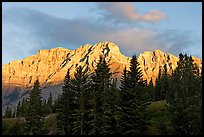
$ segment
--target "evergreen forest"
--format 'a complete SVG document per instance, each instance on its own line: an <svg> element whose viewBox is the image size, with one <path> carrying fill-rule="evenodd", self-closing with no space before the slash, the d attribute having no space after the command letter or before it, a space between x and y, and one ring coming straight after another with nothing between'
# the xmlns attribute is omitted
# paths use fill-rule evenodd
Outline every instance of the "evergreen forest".
<svg viewBox="0 0 204 137"><path fill-rule="evenodd" d="M177 63L177 67L172 73L167 73L167 66L165 65L159 69L159 73L155 83L152 79L149 83L143 79L143 75L135 54L133 55L130 64L129 69L124 68L119 88L117 85L118 80L113 78L108 64L103 56L101 56L93 73L89 73L83 66L78 66L72 79L70 75L70 70L67 70L62 87L63 92L59 95L57 100L54 101L51 93L48 99L44 100L41 95L40 83L37 79L29 93L29 97L19 101L15 109L7 107L2 119L2 134L5 135L202 135L202 71L195 65L191 56L179 54L179 60Z"/></svg>

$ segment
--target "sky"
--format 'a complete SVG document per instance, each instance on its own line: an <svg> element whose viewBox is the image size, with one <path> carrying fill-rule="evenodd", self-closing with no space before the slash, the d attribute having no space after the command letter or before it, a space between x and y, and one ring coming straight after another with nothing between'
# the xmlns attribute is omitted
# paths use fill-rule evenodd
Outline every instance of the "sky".
<svg viewBox="0 0 204 137"><path fill-rule="evenodd" d="M50 49L56 47L63 47L73 50L88 43L89 44L93 45L100 42L109 41L118 45L123 54L130 57L134 54L138 55L146 51L153 51L157 49L167 53L173 54L177 56L181 53L185 53L202 59L202 2L94 2L13 2L2 2L2 64L5 64L15 60L21 60L29 56L36 54L41 49Z"/></svg>

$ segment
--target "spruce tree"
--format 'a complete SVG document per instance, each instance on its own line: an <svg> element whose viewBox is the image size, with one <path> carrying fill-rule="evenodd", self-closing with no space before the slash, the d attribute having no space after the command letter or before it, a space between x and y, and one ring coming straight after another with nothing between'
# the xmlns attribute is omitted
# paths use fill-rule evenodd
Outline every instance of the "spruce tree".
<svg viewBox="0 0 204 137"><path fill-rule="evenodd" d="M149 97L151 101L155 101L155 93L152 77L151 79L148 86L147 85L147 90Z"/></svg>
<svg viewBox="0 0 204 137"><path fill-rule="evenodd" d="M155 93L156 101L157 101L161 100L161 96L162 84L161 80L162 72L160 71L162 71L160 67L159 70L158 76L156 80L155 89Z"/></svg>
<svg viewBox="0 0 204 137"><path fill-rule="evenodd" d="M88 99L89 101L90 95L90 91L91 87L90 85L89 76L86 71L83 71L83 68L80 66L79 66L76 71L74 75L74 79L71 80L71 89L75 94L74 98L76 98L76 107L74 110L74 114L73 116L75 120L73 127L74 127L74 134L78 135L82 135L89 134L90 132L89 126L90 126L88 122L89 118L90 110L90 105Z"/></svg>
<svg viewBox="0 0 204 137"><path fill-rule="evenodd" d="M51 92L47 102L47 105L46 105L48 109L48 114L52 114L53 112L53 104L52 95Z"/></svg>
<svg viewBox="0 0 204 137"><path fill-rule="evenodd" d="M46 99L44 99L42 100L43 114L44 116L48 116L49 114L49 107L48 107Z"/></svg>
<svg viewBox="0 0 204 137"><path fill-rule="evenodd" d="M100 56L99 62L98 62L94 73L92 77L92 81L93 81L92 85L93 89L92 95L93 95L92 99L93 105L93 112L92 110L93 121L91 122L93 127L93 130L91 134L96 135L106 134L110 134L110 130L112 126L109 122L111 121L112 113L110 106L110 100L111 102L110 95L108 94L111 84L111 77L112 73L110 71L109 64L106 63L105 58L106 57Z"/></svg>
<svg viewBox="0 0 204 137"><path fill-rule="evenodd" d="M21 102L19 101L17 106L16 113L16 117L21 117Z"/></svg>
<svg viewBox="0 0 204 137"><path fill-rule="evenodd" d="M134 55L131 60L130 65L130 71L128 71L127 74L125 69L124 71L121 88L121 113L122 111L120 123L121 130L121 134L129 135L133 135L146 134L145 131L147 128L148 123L147 122L148 119L147 106L149 104L147 100L148 100L145 92L144 91L144 87L146 86L146 82L142 78L143 75L141 70L139 66L139 62L137 60L136 55Z"/></svg>
<svg viewBox="0 0 204 137"><path fill-rule="evenodd" d="M75 91L71 90L70 80L71 82L70 75L70 70L68 69L67 73L64 79L64 84L62 88L63 91L61 95L60 94L58 98L57 113L57 134L67 135L71 135L74 134L74 130L73 126L75 121L74 116L74 111L77 106L76 105Z"/></svg>
<svg viewBox="0 0 204 137"><path fill-rule="evenodd" d="M12 109L8 106L7 106L4 116L4 118L11 118L12 116Z"/></svg>
<svg viewBox="0 0 204 137"><path fill-rule="evenodd" d="M27 98L23 98L23 100L21 104L20 111L20 115L19 113L20 117L24 117L28 114L29 108L29 102Z"/></svg>
<svg viewBox="0 0 204 137"><path fill-rule="evenodd" d="M172 77L171 88L170 86L171 92L171 100L170 98L171 111L173 114L172 122L178 134L190 135L194 135L201 134L200 130L202 126L201 122L202 120L202 109L201 104L202 100L201 97L201 93L199 79L198 69L193 62L191 55L190 57L184 54L184 57L181 53L179 56L178 66L175 70Z"/></svg>
<svg viewBox="0 0 204 137"><path fill-rule="evenodd" d="M107 134L116 135L114 134L118 134L120 133L119 129L120 130L119 122L121 114L120 116L120 112L121 110L120 103L121 105L120 95L120 91L117 87L117 77L116 79L112 79L111 86L109 89L109 92L107 92L107 96L110 98L108 98L110 103L109 104L109 108L111 109L109 109L111 113L108 114L110 114L109 116L110 118L109 125L111 125L109 129L108 130Z"/></svg>
<svg viewBox="0 0 204 137"><path fill-rule="evenodd" d="M58 98L54 101L53 106L53 113L56 113L56 111L58 107L59 98Z"/></svg>
<svg viewBox="0 0 204 137"><path fill-rule="evenodd" d="M161 77L160 80L161 85L160 96L161 100L162 100L166 99L167 95L167 94L169 91L169 76L167 72L167 66L165 63L164 68L164 72Z"/></svg>
<svg viewBox="0 0 204 137"><path fill-rule="evenodd" d="M38 135L42 134L42 128L44 121L43 112L42 101L40 85L38 79L37 79L34 84L34 85L33 89L29 92L28 105L28 109L27 113L25 117L27 125L28 125L29 133L29 134L34 135Z"/></svg>

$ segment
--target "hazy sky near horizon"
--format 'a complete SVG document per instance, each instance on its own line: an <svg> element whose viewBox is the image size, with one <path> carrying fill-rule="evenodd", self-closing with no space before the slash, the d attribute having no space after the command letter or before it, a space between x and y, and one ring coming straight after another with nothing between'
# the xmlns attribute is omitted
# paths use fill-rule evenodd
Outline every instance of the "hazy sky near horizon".
<svg viewBox="0 0 204 137"><path fill-rule="evenodd" d="M129 56L135 54L138 56L145 51L152 51L158 49L166 53L170 53L178 56L179 53L186 53L197 57L202 58L202 2L129 2L102 2L98 3L88 2L2 2L2 64L5 64L14 60L19 60L37 53L39 49L48 49L56 47L64 47L72 50L88 43L93 45L99 42L109 41L119 45L121 51L124 55Z"/></svg>

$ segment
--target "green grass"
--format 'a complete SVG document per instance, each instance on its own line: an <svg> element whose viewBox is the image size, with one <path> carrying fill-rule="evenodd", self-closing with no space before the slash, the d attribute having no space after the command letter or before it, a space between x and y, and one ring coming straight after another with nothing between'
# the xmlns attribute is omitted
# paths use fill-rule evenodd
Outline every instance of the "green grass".
<svg viewBox="0 0 204 137"><path fill-rule="evenodd" d="M2 122L2 133L3 135L7 135L10 134L11 129L14 127L16 122L20 123L25 124L25 119L23 118L5 118L7 119L3 119ZM49 115L49 116L45 118L45 123L43 127L43 129L45 133L45 134L52 135L50 134L55 134L57 130L56 123L57 123L56 120L56 114L53 114Z"/></svg>
<svg viewBox="0 0 204 137"><path fill-rule="evenodd" d="M45 130L47 134L48 132L48 135L56 134L57 130L57 126L56 128L57 123L56 118L56 114L53 114L49 115L47 118L46 116L44 127L43 127Z"/></svg>
<svg viewBox="0 0 204 137"><path fill-rule="evenodd" d="M151 124L148 129L149 129L148 131L150 135L155 135L174 134L174 130L171 124L171 120L172 116L168 108L169 108L169 105L165 102L167 101L154 101L156 102L152 102L148 107L151 115L149 116L151 117L150 120L150 124Z"/></svg>
<svg viewBox="0 0 204 137"><path fill-rule="evenodd" d="M7 119L2 119L2 135L7 135L11 132L10 131L14 126L16 122L21 123L25 123L25 119L23 118L5 118Z"/></svg>
<svg viewBox="0 0 204 137"><path fill-rule="evenodd" d="M151 113L152 111L153 113L161 110L166 110L168 107L168 103L167 105L166 101L154 101L156 102L151 102L151 103L148 107Z"/></svg>

